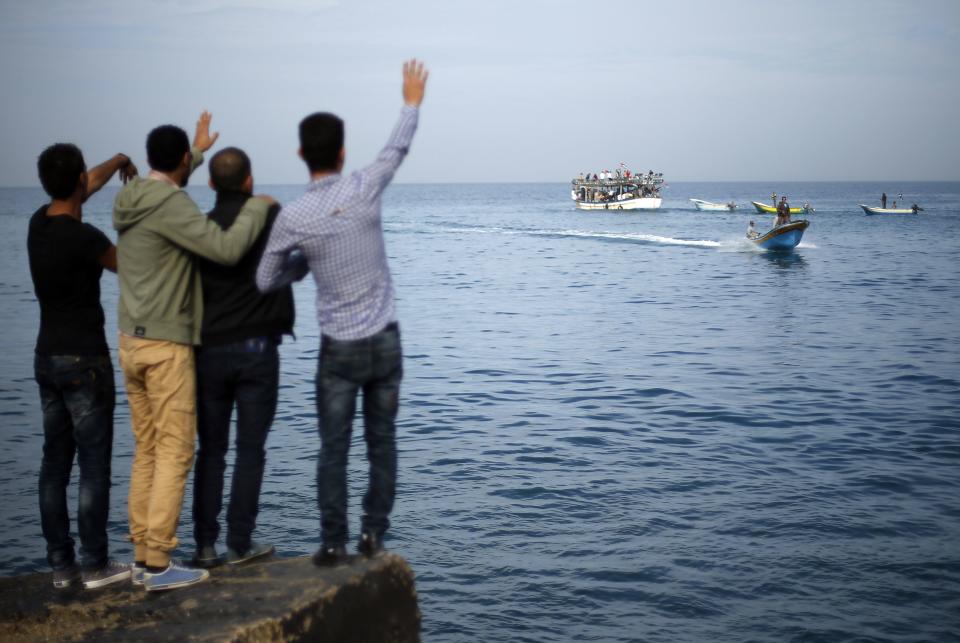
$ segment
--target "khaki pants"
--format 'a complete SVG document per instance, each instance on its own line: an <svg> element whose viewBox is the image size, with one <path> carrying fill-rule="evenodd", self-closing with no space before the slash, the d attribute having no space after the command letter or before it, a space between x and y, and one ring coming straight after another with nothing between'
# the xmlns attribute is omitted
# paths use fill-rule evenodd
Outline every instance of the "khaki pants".
<svg viewBox="0 0 960 643"><path fill-rule="evenodd" d="M129 493L129 509L130 537L135 546L135 561L145 561L148 566L166 567L178 542L176 535L187 477L193 463L196 434L196 390L193 346L166 341L139 338L120 333L119 356L129 403L135 446Z"/></svg>

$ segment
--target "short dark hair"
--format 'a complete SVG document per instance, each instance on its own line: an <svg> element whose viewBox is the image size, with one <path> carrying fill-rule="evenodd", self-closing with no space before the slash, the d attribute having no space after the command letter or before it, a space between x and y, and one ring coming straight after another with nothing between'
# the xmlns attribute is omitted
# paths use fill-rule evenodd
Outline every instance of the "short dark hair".
<svg viewBox="0 0 960 643"><path fill-rule="evenodd" d="M46 148L38 158L37 165L40 181L46 193L53 199L67 199L73 194L77 187L81 176L86 169L82 153L76 145L65 143L57 143Z"/></svg>
<svg viewBox="0 0 960 643"><path fill-rule="evenodd" d="M299 138L303 157L310 171L332 170L336 168L339 154L343 146L344 136L343 120L331 113L314 113L304 118L299 124Z"/></svg>
<svg viewBox="0 0 960 643"><path fill-rule="evenodd" d="M152 130L148 135L146 143L148 162L152 169L163 172L174 171L181 163L184 155L190 151L190 144L186 132L182 129L174 125L162 125Z"/></svg>
<svg viewBox="0 0 960 643"><path fill-rule="evenodd" d="M248 155L241 149L234 147L227 147L215 154L211 159L209 169L211 181L216 191L240 191L246 178L251 175L251 165Z"/></svg>

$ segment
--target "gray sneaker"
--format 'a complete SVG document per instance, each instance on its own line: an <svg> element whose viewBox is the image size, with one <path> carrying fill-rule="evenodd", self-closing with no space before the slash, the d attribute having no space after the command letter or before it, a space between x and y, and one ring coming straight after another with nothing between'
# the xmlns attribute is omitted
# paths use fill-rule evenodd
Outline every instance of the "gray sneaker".
<svg viewBox="0 0 960 643"><path fill-rule="evenodd" d="M243 552L238 552L232 548L228 548L227 553L227 563L233 565L244 563L262 557L269 556L275 552L275 546L268 544L262 544L255 541L251 541L250 546Z"/></svg>
<svg viewBox="0 0 960 643"><path fill-rule="evenodd" d="M63 589L68 588L81 579L81 572L79 567L75 564L66 568L53 571L53 586L58 589Z"/></svg>
<svg viewBox="0 0 960 643"><path fill-rule="evenodd" d="M163 572L156 573L144 572L144 586L147 591L161 591L185 587L201 582L209 578L209 571L185 567L172 560Z"/></svg>
<svg viewBox="0 0 960 643"><path fill-rule="evenodd" d="M131 569L129 565L121 563L110 558L105 565L100 569L88 571L84 570L81 574L84 588L89 589L93 589L107 586L111 584L129 579L131 575Z"/></svg>
<svg viewBox="0 0 960 643"><path fill-rule="evenodd" d="M203 546L199 546L196 551L192 560L193 564L198 567L207 569L216 567L223 564L224 561L217 551L215 545L207 545Z"/></svg>

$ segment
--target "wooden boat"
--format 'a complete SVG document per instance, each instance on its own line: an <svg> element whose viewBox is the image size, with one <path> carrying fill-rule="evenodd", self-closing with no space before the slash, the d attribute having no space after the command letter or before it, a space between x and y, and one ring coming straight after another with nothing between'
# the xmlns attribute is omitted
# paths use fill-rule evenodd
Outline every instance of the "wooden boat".
<svg viewBox="0 0 960 643"><path fill-rule="evenodd" d="M752 202L758 212L766 214L777 214L777 211L775 207L754 201ZM809 204L805 204L800 207L791 207L789 211L791 215L796 214L804 214L813 212L814 210Z"/></svg>
<svg viewBox="0 0 960 643"><path fill-rule="evenodd" d="M625 176L610 176L596 180L585 178L572 180L571 198L574 200L576 208L582 210L645 210L660 209L662 202L660 191L664 181L661 173L651 174L632 174L629 178Z"/></svg>
<svg viewBox="0 0 960 643"><path fill-rule="evenodd" d="M731 211L737 208L737 207L734 203L720 204L698 199L691 198L690 201L693 202L697 210L704 211Z"/></svg>
<svg viewBox="0 0 960 643"><path fill-rule="evenodd" d="M810 224L807 220L797 220L773 228L766 233L755 237L746 237L752 242L764 250L779 251L793 250L800 242L804 232Z"/></svg>
<svg viewBox="0 0 960 643"><path fill-rule="evenodd" d="M880 208L870 207L863 204L859 204L864 211L868 215L897 214L916 214L924 209L914 204L913 204L911 208Z"/></svg>

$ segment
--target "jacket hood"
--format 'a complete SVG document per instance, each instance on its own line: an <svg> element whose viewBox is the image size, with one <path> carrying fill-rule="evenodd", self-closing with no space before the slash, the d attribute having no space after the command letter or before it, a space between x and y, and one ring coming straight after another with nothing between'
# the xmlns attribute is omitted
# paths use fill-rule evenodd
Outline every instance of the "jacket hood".
<svg viewBox="0 0 960 643"><path fill-rule="evenodd" d="M113 210L113 224L115 229L121 232L134 226L158 210L163 204L180 190L163 181L151 179L136 178L121 189L116 198Z"/></svg>

